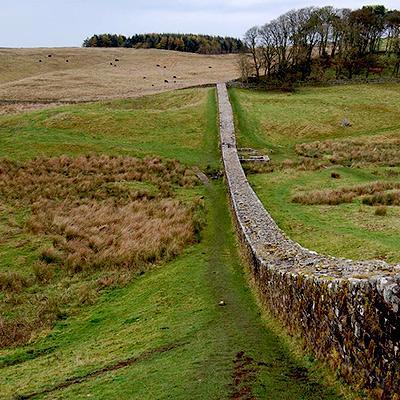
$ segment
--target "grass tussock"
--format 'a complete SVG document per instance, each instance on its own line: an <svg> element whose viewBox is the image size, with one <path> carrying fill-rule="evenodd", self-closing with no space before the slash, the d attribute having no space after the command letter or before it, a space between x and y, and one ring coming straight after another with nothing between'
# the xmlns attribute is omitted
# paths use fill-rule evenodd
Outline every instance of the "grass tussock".
<svg viewBox="0 0 400 400"><path fill-rule="evenodd" d="M143 160L127 157L90 156L75 158L64 157L33 160L22 164L6 161L0 161L0 201L15 209L29 210L28 215L20 225L20 232L32 238L43 237L49 245L42 248L30 271L26 276L13 271L0 274L0 289L5 300L0 302L0 310L4 316L0 317L0 347L24 343L32 339L38 332L51 326L58 317L71 314L73 309L82 305L94 303L100 290L125 284L136 274L141 273L152 265L175 257L188 245L195 242L201 226L201 200L181 202L174 198L175 188L191 188L198 183L195 174L176 161L148 158Z"/></svg>
<svg viewBox="0 0 400 400"><path fill-rule="evenodd" d="M308 159L315 160L321 160L327 163L352 167L367 165L398 166L400 157L400 138L374 137L369 139L364 138L360 139L348 139L317 141L309 143L304 143L296 145L296 150L297 154Z"/></svg>
<svg viewBox="0 0 400 400"><path fill-rule="evenodd" d="M184 206L174 199L163 199L155 201L150 201L146 199L120 206L110 202L100 203L93 201L73 208L63 205L50 211L44 207L34 213L28 223L28 227L33 226L34 231L41 234L54 235L52 248L45 249L41 256L42 260L47 263L61 264L70 273L118 267L131 269L138 268L149 263L156 263L164 259L173 257L181 252L185 245L193 240L193 231L192 210Z"/></svg>
<svg viewBox="0 0 400 400"><path fill-rule="evenodd" d="M367 184L350 187L343 187L339 189L318 190L297 194L292 197L292 202L307 205L336 205L353 202L356 198L361 197L364 204L373 205L377 204L396 205L400 205L400 192L385 192L396 189L400 189L400 183L392 182L382 182L380 181Z"/></svg>
<svg viewBox="0 0 400 400"><path fill-rule="evenodd" d="M129 183L140 182L152 183L158 187L161 196L169 196L172 185L191 187L196 183L197 179L194 173L174 160L168 160L164 161L157 157L148 157L143 160L129 157L92 156L73 158L63 156L54 158L38 159L22 164L9 161L0 161L0 197L18 204L29 204L36 208L36 202L47 199L53 202L72 201L79 203L92 200L101 201L113 198L120 203L125 203L138 199L155 197L147 189L141 190L136 186L131 187Z"/></svg>
<svg viewBox="0 0 400 400"><path fill-rule="evenodd" d="M387 214L387 207L385 206L380 206L375 209L375 213L373 213L377 216L386 216Z"/></svg>
<svg viewBox="0 0 400 400"><path fill-rule="evenodd" d="M28 286L28 281L26 277L17 272L11 271L7 272L0 273L0 292L14 292L18 293L24 288Z"/></svg>
<svg viewBox="0 0 400 400"><path fill-rule="evenodd" d="M376 193L372 194L374 195L367 196L362 200L363 204L369 205L372 206L376 205L395 206L399 206L400 204L400 191L388 191L390 192Z"/></svg>

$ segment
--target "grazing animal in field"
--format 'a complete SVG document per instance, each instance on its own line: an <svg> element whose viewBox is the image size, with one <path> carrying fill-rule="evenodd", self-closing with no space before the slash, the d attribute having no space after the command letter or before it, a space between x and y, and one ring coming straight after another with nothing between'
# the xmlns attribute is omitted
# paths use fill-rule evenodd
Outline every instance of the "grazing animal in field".
<svg viewBox="0 0 400 400"><path fill-rule="evenodd" d="M115 62L119 62L119 59L117 58L116 57Z"/></svg>
<svg viewBox="0 0 400 400"><path fill-rule="evenodd" d="M344 118L341 123L341 126L344 128L351 127L352 125L348 118Z"/></svg>
<svg viewBox="0 0 400 400"><path fill-rule="evenodd" d="M152 84L152 87L154 87L154 84Z"/></svg>
<svg viewBox="0 0 400 400"><path fill-rule="evenodd" d="M47 56L50 58L53 56L50 54Z"/></svg>
<svg viewBox="0 0 400 400"><path fill-rule="evenodd" d="M177 77L175 76L172 77L175 79L177 79Z"/></svg>
<svg viewBox="0 0 400 400"><path fill-rule="evenodd" d="M169 83L169 81L168 80L164 80L164 83Z"/></svg>
<svg viewBox="0 0 400 400"><path fill-rule="evenodd" d="M66 62L68 63L69 61L67 58Z"/></svg>
<svg viewBox="0 0 400 400"><path fill-rule="evenodd" d="M39 63L43 62L41 61L43 60L39 59Z"/></svg>
<svg viewBox="0 0 400 400"><path fill-rule="evenodd" d="M166 69L168 67L165 66L162 68Z"/></svg>
<svg viewBox="0 0 400 400"><path fill-rule="evenodd" d="M332 178L335 179L339 179L341 178L340 174L336 172L332 172L331 175Z"/></svg>
<svg viewBox="0 0 400 400"><path fill-rule="evenodd" d="M157 67L161 67L161 65L159 64L157 64Z"/></svg>
<svg viewBox="0 0 400 400"><path fill-rule="evenodd" d="M210 69L212 69L212 66L207 67Z"/></svg>
<svg viewBox="0 0 400 400"><path fill-rule="evenodd" d="M145 75L143 78L144 79L146 79Z"/></svg>
<svg viewBox="0 0 400 400"><path fill-rule="evenodd" d="M111 61L110 63L111 67L113 64Z"/></svg>

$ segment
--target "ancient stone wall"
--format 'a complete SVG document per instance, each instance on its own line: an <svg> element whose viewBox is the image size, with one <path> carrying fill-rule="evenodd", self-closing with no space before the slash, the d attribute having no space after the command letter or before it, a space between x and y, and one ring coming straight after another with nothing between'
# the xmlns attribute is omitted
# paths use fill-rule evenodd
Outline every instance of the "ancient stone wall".
<svg viewBox="0 0 400 400"><path fill-rule="evenodd" d="M400 265L393 266L379 261L360 262L323 256L302 247L285 236L268 213L249 184L239 160L236 145L232 110L225 84L217 84L219 106L221 147L226 179L237 229L250 261L252 277L265 306L286 324L289 330L302 336L308 348L319 358L325 360L348 381L368 389L379 399L400 399L400 349Z"/></svg>

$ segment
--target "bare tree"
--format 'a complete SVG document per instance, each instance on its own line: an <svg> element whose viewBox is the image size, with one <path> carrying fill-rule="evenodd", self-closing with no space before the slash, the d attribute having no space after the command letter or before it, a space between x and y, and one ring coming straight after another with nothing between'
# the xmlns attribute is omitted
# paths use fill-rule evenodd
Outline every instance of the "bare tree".
<svg viewBox="0 0 400 400"><path fill-rule="evenodd" d="M241 78L243 82L248 82L250 76L252 75L254 68L254 67L252 62L247 53L242 53L239 55L238 64L239 69L241 76Z"/></svg>
<svg viewBox="0 0 400 400"><path fill-rule="evenodd" d="M260 74L261 64L259 56L260 52L259 45L259 27L255 26L251 28L245 33L244 40L245 45L247 46L252 56L254 64L255 73L257 78L260 78Z"/></svg>
<svg viewBox="0 0 400 400"><path fill-rule="evenodd" d="M262 61L262 65L264 68L264 76L270 77L276 61L275 59L277 54L276 49L271 31L271 27L270 24L266 24L259 29L259 33L262 49L261 47Z"/></svg>
<svg viewBox="0 0 400 400"><path fill-rule="evenodd" d="M400 12L395 10L390 12L383 6L367 6L354 11L347 9L335 9L329 6L320 8L316 7L309 7L290 11L261 27L254 26L246 32L244 39L246 45L250 53L256 77L260 78L262 74L268 78L272 76L282 81L309 78L313 71L318 72L320 77L324 77L324 71L333 64L336 68L336 78L340 77L344 71L350 79L356 74L366 71L367 78L370 70L379 68L379 55L382 51L383 38L386 38L386 53L395 59L394 73L398 74L400 70Z"/></svg>

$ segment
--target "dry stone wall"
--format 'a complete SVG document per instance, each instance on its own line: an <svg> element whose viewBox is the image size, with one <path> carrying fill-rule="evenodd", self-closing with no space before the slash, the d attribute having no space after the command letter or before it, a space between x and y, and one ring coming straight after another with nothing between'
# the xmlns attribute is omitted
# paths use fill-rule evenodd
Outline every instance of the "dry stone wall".
<svg viewBox="0 0 400 400"><path fill-rule="evenodd" d="M250 186L240 163L237 151L232 110L226 86L222 83L217 85L219 107L221 147L226 179L237 229L250 261L252 277L264 305L285 323L289 330L302 336L308 348L319 358L325 360L348 381L368 389L379 399L400 399L400 265L389 265L380 261L366 261L360 262L323 256L304 248L287 237L278 227Z"/></svg>

